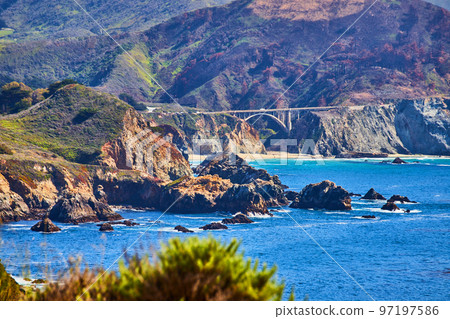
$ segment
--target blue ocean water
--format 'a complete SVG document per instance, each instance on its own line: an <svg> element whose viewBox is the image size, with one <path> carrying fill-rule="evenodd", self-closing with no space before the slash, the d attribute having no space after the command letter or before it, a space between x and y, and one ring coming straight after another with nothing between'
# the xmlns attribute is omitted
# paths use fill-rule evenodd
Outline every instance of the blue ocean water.
<svg viewBox="0 0 450 319"><path fill-rule="evenodd" d="M0 258L13 275L20 276L29 271L32 278L42 278L49 270L53 273L66 270L69 256L82 256L85 265L108 267L116 261L127 247L133 244L128 253L141 253L150 249L158 249L159 245L174 236L186 237L194 235L205 236L211 234L225 241L235 238L242 240L242 249L247 256L278 267L278 278L286 283L286 296L294 286L297 300L308 294L310 300L368 300L372 297L376 300L450 300L450 159L418 158L419 163L397 165L382 163L378 160L326 160L322 162L288 160L287 165L281 165L279 160L267 160L263 163L253 162L254 166L266 169L272 174L278 174L281 181L297 192L307 184L329 179L351 192L363 194L372 187L387 198L394 194L407 196L418 204L398 204L401 208L410 209L411 213L386 212L381 210L382 201L364 201L354 197L352 201L353 210L348 212L303 210L284 208L280 211L274 211L274 218L252 218L257 222L247 225L232 225L228 230L214 231L197 231L193 234L182 234L172 230L177 224L194 229L214 221L219 221L229 216L223 213L186 215L166 213L160 218L161 222L149 228L153 221L159 218L162 212L119 211L125 218L134 219L141 225L133 227L115 225L115 232L101 233L95 223L76 225L57 224L62 228L62 233L44 234L29 231L35 221L23 221L0 226ZM377 216L376 220L365 220L358 217L369 214ZM111 269L117 269L115 263Z"/></svg>

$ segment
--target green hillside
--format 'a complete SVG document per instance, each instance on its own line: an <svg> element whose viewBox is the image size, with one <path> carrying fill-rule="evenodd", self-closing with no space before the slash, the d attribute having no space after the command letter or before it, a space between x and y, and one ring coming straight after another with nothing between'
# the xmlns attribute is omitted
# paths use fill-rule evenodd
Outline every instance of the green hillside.
<svg viewBox="0 0 450 319"><path fill-rule="evenodd" d="M101 93L83 86L72 84L60 89L51 97L40 104L37 108L15 117L0 120L0 138L5 142L10 142L14 145L24 145L31 144L60 155L68 160L81 163L91 163L101 154L101 148L105 143L118 137L123 127L123 117L130 106L116 98L108 94Z"/></svg>

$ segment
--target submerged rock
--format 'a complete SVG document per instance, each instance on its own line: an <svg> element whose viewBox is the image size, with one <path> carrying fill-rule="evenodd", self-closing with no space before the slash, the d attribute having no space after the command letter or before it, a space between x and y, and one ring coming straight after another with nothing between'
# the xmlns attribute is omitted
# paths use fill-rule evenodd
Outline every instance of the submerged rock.
<svg viewBox="0 0 450 319"><path fill-rule="evenodd" d="M200 229L207 230L216 230L223 229L227 229L229 228L225 225L221 223L220 223L215 222L208 224L204 226L200 227Z"/></svg>
<svg viewBox="0 0 450 319"><path fill-rule="evenodd" d="M383 205L381 209L384 210L393 211L400 210L400 209L395 203L391 202L387 202L387 203Z"/></svg>
<svg viewBox="0 0 450 319"><path fill-rule="evenodd" d="M319 183L307 185L299 194L290 207L295 208L305 208L339 210L351 210L351 199L348 192L343 188L330 181L326 180Z"/></svg>
<svg viewBox="0 0 450 319"><path fill-rule="evenodd" d="M106 223L102 224L99 230L102 231L112 231L114 230L111 224L109 223Z"/></svg>
<svg viewBox="0 0 450 319"><path fill-rule="evenodd" d="M224 224L246 224L255 222L251 220L246 216L242 214L238 214L236 215L230 219L223 219L222 222Z"/></svg>
<svg viewBox="0 0 450 319"><path fill-rule="evenodd" d="M397 157L391 162L394 164L405 164L406 162L400 158L398 157Z"/></svg>
<svg viewBox="0 0 450 319"><path fill-rule="evenodd" d="M49 218L44 218L44 219L33 226L31 228L32 231L43 232L48 233L57 232L61 230L60 228L55 225L54 224Z"/></svg>
<svg viewBox="0 0 450 319"><path fill-rule="evenodd" d="M373 215L364 215L360 217L363 217L361 218L370 219L374 219L377 217Z"/></svg>
<svg viewBox="0 0 450 319"><path fill-rule="evenodd" d="M372 188L360 199L371 200L385 200L386 198L382 195L377 192Z"/></svg>
<svg viewBox="0 0 450 319"><path fill-rule="evenodd" d="M403 203L407 202L412 203L417 203L414 201L410 201L408 197L399 195L392 195L391 198L388 199L388 202L399 202Z"/></svg>
<svg viewBox="0 0 450 319"><path fill-rule="evenodd" d="M356 193L351 192L350 191L349 196L354 197L360 197L363 195Z"/></svg>
<svg viewBox="0 0 450 319"><path fill-rule="evenodd" d="M129 227L134 226L140 225L139 223L133 222L130 220L125 220L123 221L110 221L109 224L114 225L124 225ZM103 224L99 224L96 226L100 226Z"/></svg>
<svg viewBox="0 0 450 319"><path fill-rule="evenodd" d="M180 231L178 232L189 233L193 233L193 231L186 228L180 225L177 226L173 229Z"/></svg>

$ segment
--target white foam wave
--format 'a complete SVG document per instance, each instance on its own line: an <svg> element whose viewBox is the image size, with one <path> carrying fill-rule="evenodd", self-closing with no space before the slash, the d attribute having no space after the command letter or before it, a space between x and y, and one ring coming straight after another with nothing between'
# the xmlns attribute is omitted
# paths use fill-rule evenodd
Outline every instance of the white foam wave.
<svg viewBox="0 0 450 319"><path fill-rule="evenodd" d="M346 212L334 211L330 211L332 212L325 212L323 213L328 214L332 215L330 214L345 215L350 215L350 213Z"/></svg>

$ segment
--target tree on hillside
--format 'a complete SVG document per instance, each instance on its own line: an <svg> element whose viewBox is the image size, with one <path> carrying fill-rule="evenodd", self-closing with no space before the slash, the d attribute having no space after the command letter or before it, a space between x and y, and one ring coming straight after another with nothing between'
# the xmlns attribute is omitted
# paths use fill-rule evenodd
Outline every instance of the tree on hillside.
<svg viewBox="0 0 450 319"><path fill-rule="evenodd" d="M49 91L44 93L44 97L46 98L52 95L58 90L63 87L70 84L77 84L79 83L72 79L63 79L65 80L55 82L49 85L48 90Z"/></svg>
<svg viewBox="0 0 450 319"><path fill-rule="evenodd" d="M0 108L2 113L6 113L8 114L12 113L16 113L28 108L32 105L32 96L33 90L29 87L22 83L17 82L13 82L3 85L0 92Z"/></svg>

